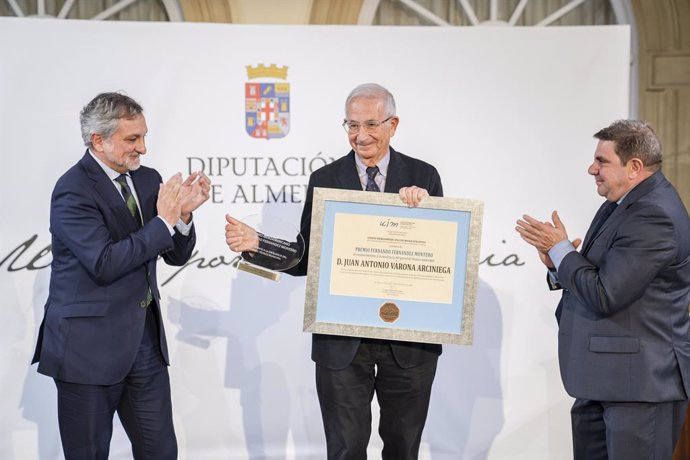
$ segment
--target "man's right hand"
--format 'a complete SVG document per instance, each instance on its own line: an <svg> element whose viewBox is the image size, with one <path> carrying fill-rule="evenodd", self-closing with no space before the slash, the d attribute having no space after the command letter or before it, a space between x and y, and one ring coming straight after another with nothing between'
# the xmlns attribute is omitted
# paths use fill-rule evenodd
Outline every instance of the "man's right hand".
<svg viewBox="0 0 690 460"><path fill-rule="evenodd" d="M234 218L227 214L226 219L227 223L225 227L225 231L226 243L230 249L235 252L257 252L259 245L259 240L257 232L253 228Z"/></svg>
<svg viewBox="0 0 690 460"><path fill-rule="evenodd" d="M190 192L190 187L182 187L182 176L180 172L171 177L168 181L160 185L156 207L157 207L158 215L166 221L172 228L176 225L180 217L182 204Z"/></svg>

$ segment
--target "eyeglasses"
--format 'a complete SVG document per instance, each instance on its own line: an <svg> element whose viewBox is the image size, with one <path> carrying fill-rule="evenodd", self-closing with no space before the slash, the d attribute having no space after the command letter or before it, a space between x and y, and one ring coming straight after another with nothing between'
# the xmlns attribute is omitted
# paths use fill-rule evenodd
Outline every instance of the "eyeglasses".
<svg viewBox="0 0 690 460"><path fill-rule="evenodd" d="M371 133L377 131L383 123L385 123L392 119L396 115L392 115L387 118L381 121L372 120L368 120L360 124L360 123L352 121L344 120L342 124L343 127L348 134L357 134L362 128L366 133Z"/></svg>

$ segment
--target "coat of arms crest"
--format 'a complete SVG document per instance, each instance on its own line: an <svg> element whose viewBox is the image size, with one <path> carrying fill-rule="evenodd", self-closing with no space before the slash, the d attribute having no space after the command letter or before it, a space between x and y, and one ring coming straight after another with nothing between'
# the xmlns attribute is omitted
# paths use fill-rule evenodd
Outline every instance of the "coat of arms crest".
<svg viewBox="0 0 690 460"><path fill-rule="evenodd" d="M245 127L248 134L252 137L262 139L275 139L284 137L288 134L290 126L290 112L289 83L285 81L274 81L287 79L288 66L278 67L274 64L267 66L261 64L255 67L246 66L249 82L245 82Z"/></svg>

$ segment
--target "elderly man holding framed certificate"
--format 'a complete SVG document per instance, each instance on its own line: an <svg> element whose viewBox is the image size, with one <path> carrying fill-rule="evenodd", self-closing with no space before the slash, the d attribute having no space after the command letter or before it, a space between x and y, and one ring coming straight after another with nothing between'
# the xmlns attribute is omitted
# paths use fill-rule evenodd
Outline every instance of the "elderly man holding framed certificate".
<svg viewBox="0 0 690 460"><path fill-rule="evenodd" d="M316 364L316 383L327 443L328 459L364 459L371 432L371 402L375 392L380 408L379 433L383 441L383 459L407 460L417 458L438 359L444 339L434 340L433 332L402 330L389 325L431 315L422 313L427 305L461 306L457 324L463 323L466 331L471 322L462 312L462 304L475 293L478 244L469 245L471 233L479 240L481 204L474 203L470 210L458 218L433 215L433 209L424 209L427 202L434 202L434 208L456 208L448 203L435 202L443 193L440 176L430 164L395 151L389 144L399 123L393 95L378 84L361 84L346 99L344 127L352 149L347 155L313 172L310 177L300 230L305 245L304 256L299 263L284 272L297 276L309 274L304 329L312 332L312 358ZM260 264L264 235L251 226L227 215L226 240L229 248ZM327 308L353 313L353 317L340 318ZM300 245L277 242L274 247L293 248ZM453 249L438 243L440 232ZM360 308L364 322L358 325L355 313ZM415 210L427 213L420 216L410 215ZM467 265L458 262L462 259L471 259ZM467 290L465 280L471 280Z"/></svg>

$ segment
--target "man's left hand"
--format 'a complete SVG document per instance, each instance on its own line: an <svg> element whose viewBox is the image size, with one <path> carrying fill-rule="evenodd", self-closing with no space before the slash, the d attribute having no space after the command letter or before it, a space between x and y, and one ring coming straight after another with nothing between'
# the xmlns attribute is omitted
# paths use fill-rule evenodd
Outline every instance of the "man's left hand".
<svg viewBox="0 0 690 460"><path fill-rule="evenodd" d="M193 173L182 183L182 187L188 189L189 192L182 203L180 219L187 224L191 221L191 213L200 207L203 203L209 199L210 195L210 180L203 171Z"/></svg>

